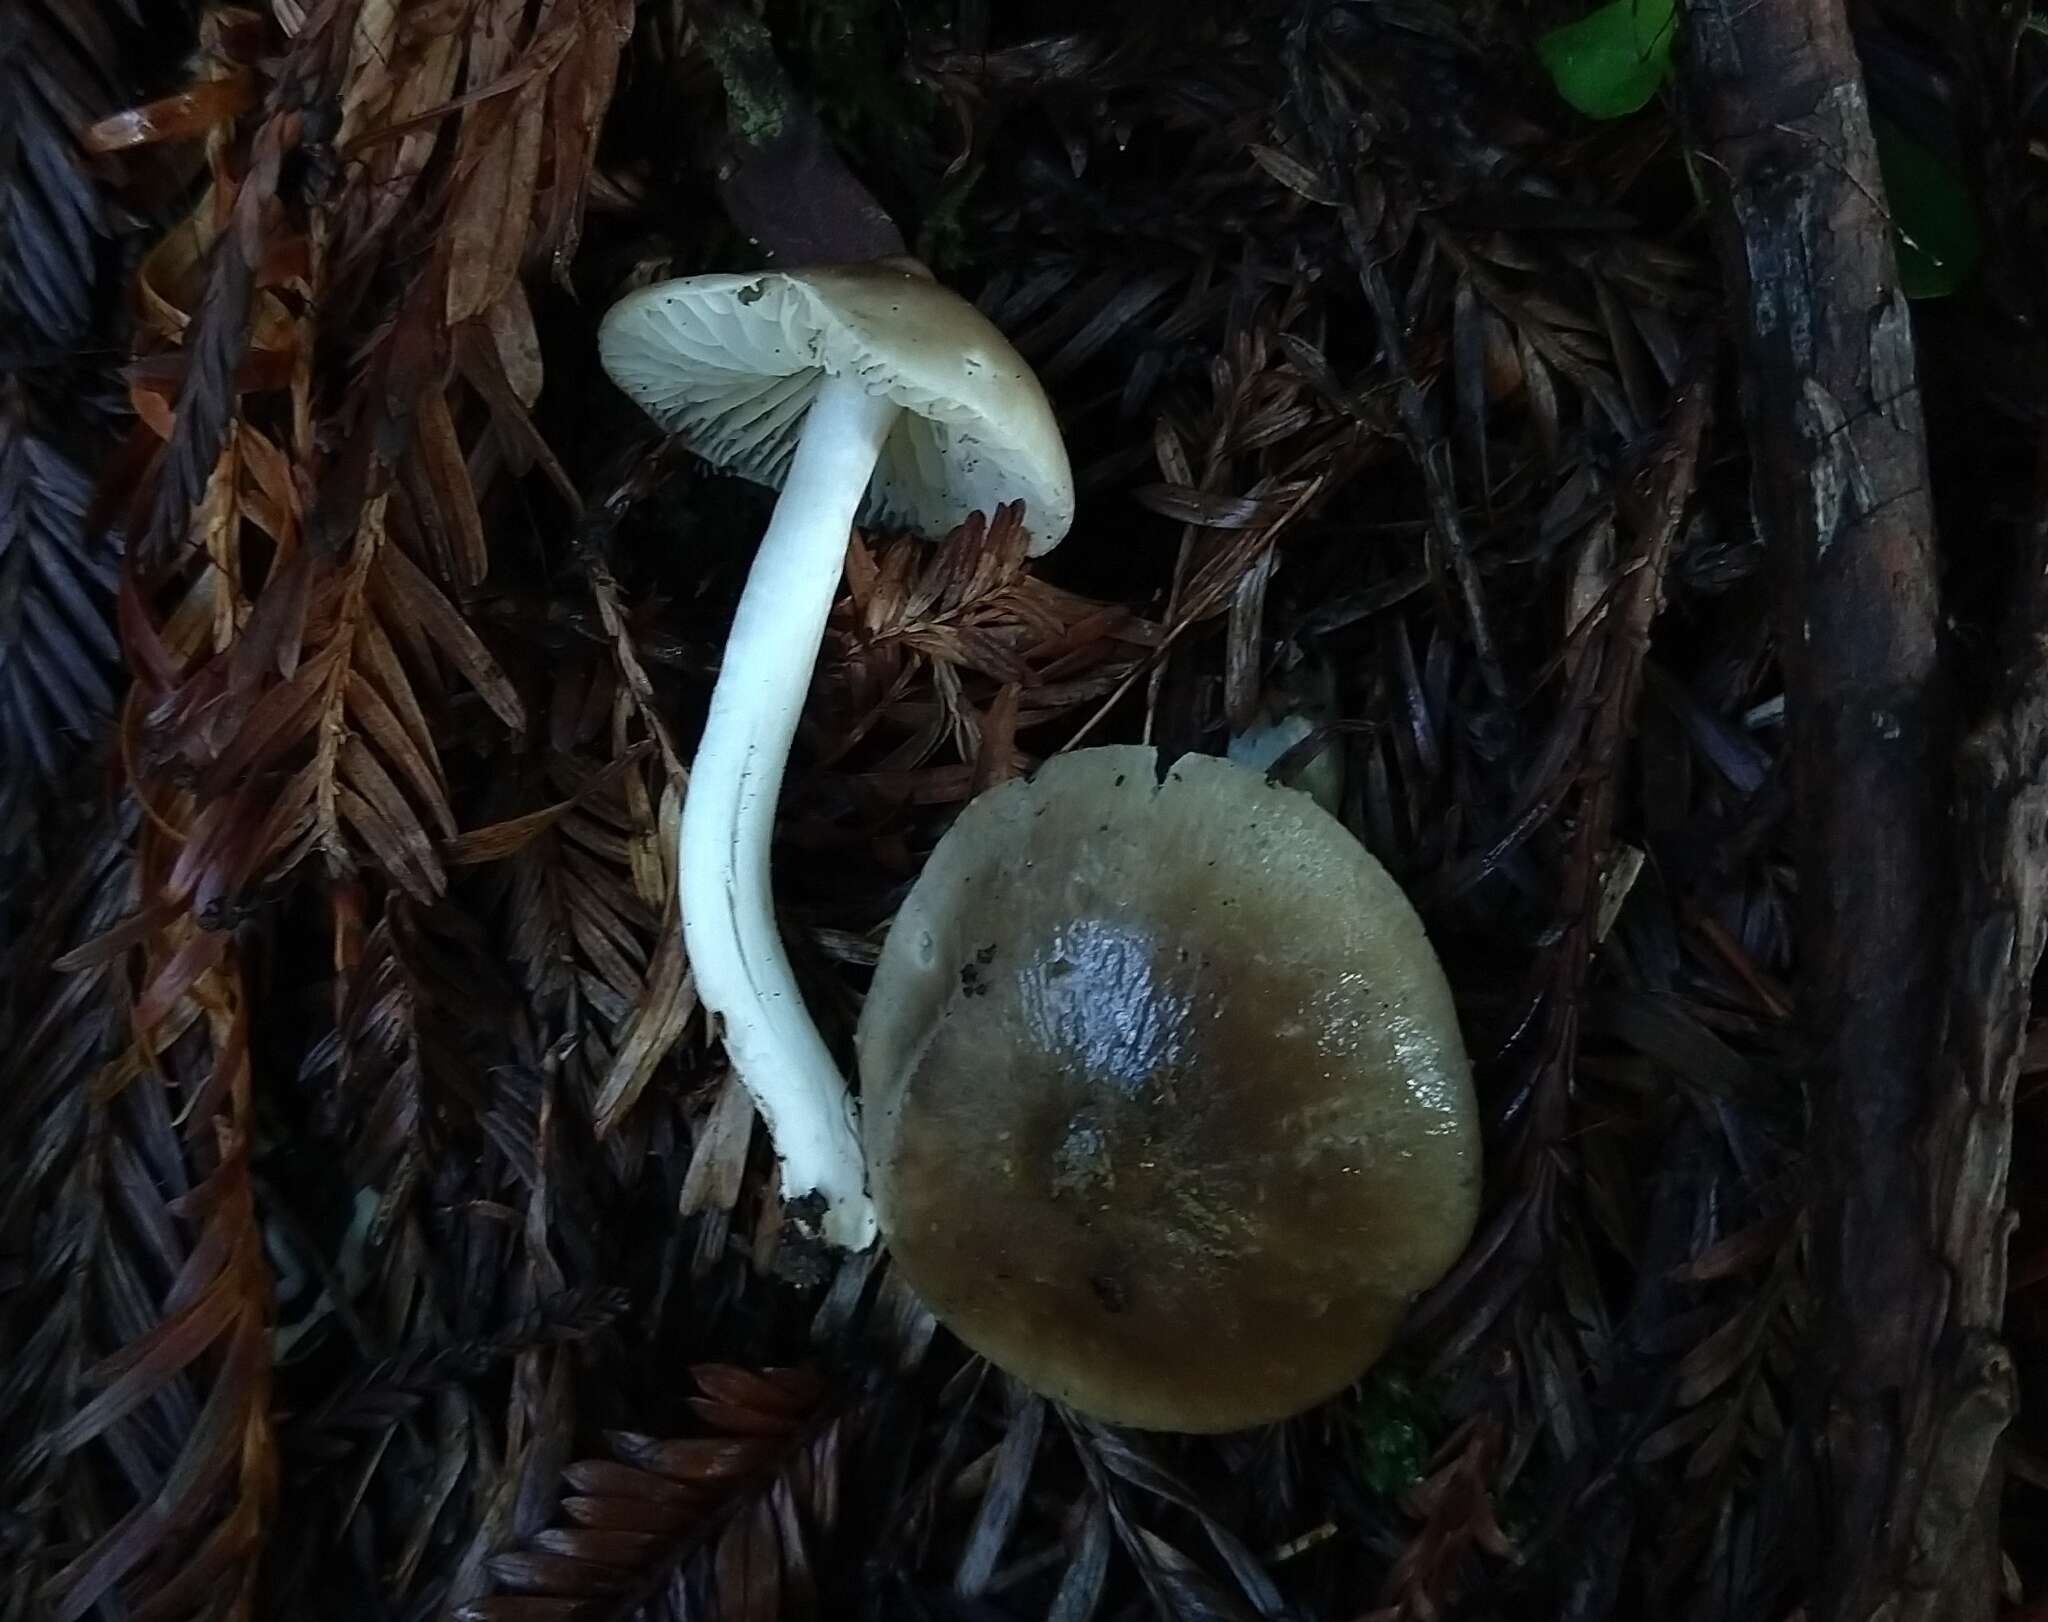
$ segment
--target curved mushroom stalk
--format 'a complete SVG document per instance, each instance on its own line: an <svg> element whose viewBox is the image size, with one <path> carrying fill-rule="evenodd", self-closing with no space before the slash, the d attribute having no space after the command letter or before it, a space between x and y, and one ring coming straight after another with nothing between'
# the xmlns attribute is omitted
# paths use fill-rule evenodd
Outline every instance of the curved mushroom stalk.
<svg viewBox="0 0 2048 1622"><path fill-rule="evenodd" d="M848 1088L803 1002L776 925L770 879L771 842L780 787L856 514L899 408L850 377L823 381L801 431L786 481L740 599L685 797L678 848L683 933L701 1002L723 1021L726 1052L763 1117L782 1162L782 1190L788 1203L813 1194L823 1199L822 1236L832 1244L864 1249L877 1230Z"/></svg>
<svg viewBox="0 0 2048 1622"><path fill-rule="evenodd" d="M774 816L785 765L856 514L940 536L972 514L1021 498L1032 515L1032 554L1057 544L1074 517L1072 474L1050 405L1029 367L981 312L907 260L877 264L682 278L635 290L607 312L599 338L606 371L644 410L712 463L783 491L744 590L685 799L679 850L684 935L702 1002L724 1021L725 1046L781 1154L785 1198L822 1200L821 1237L835 1245L864 1249L877 1232L848 1090L803 1004L775 925L768 864Z"/></svg>

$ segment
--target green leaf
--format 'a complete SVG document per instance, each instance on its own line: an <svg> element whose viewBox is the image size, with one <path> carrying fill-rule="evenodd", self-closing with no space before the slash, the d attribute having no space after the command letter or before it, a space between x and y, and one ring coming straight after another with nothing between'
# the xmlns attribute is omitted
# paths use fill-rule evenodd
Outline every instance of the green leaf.
<svg viewBox="0 0 2048 1622"><path fill-rule="evenodd" d="M1578 111L1595 119L1617 119L1638 111L1651 100L1670 73L1675 21L1674 0L1612 0L1585 17L1538 37L1535 48L1561 96Z"/></svg>
<svg viewBox="0 0 2048 1622"><path fill-rule="evenodd" d="M1359 1478L1370 1490L1384 1497L1398 1496L1423 1476L1442 1418L1431 1394L1418 1389L1408 1377L1383 1366L1372 1371L1356 1390L1348 1415L1354 1441Z"/></svg>
<svg viewBox="0 0 2048 1622"><path fill-rule="evenodd" d="M1902 288L1908 299L1933 299L1951 294L1970 276L1980 258L1981 246L1975 207L1964 179L1954 167L1881 116L1873 115L1873 131L1897 248Z"/></svg>

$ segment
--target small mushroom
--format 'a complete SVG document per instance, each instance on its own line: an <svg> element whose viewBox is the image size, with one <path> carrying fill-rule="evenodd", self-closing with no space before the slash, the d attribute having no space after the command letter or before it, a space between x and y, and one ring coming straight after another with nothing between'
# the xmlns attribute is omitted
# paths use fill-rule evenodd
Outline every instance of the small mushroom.
<svg viewBox="0 0 2048 1622"><path fill-rule="evenodd" d="M1150 747L1076 751L972 801L938 844L890 929L857 1035L870 1181L885 1238L906 1279L960 1339L1029 1385L1099 1419L1151 1429L1213 1433L1286 1417L1336 1393L1382 1353L1416 1294L1441 1277L1469 1241L1479 1206L1479 1151L1470 1071L1446 981L1416 914L1386 870L1308 796L1215 757L1183 756L1161 778Z"/></svg>
<svg viewBox="0 0 2048 1622"><path fill-rule="evenodd" d="M786 1200L821 1199L824 1240L857 1249L873 1240L874 1223L847 1086L804 1006L774 921L769 854L780 784L856 516L937 535L1002 503L1023 500L1034 555L1057 545L1073 518L1070 466L1050 406L1030 369L987 318L908 259L873 264L782 273L709 275L659 283L622 298L601 324L600 355L611 378L649 414L709 461L781 491L736 611L684 802L679 853L682 926L700 1000L722 1020L725 1049L764 1117L780 1155Z"/></svg>

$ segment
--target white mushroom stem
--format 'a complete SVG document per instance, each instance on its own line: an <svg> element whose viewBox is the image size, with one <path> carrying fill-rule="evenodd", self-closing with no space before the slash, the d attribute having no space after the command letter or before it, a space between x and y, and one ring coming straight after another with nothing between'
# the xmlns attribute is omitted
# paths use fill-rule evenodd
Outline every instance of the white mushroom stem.
<svg viewBox="0 0 2048 1622"><path fill-rule="evenodd" d="M825 1203L821 1234L828 1242L858 1250L874 1240L876 1223L847 1085L804 1005L777 928L770 881L771 842L780 786L844 561L852 525L898 408L852 379L828 376L813 399L789 472L739 602L687 789L678 845L683 932L699 999L723 1021L726 1052L765 1121L781 1161L783 1197L790 1202L815 1192Z"/></svg>

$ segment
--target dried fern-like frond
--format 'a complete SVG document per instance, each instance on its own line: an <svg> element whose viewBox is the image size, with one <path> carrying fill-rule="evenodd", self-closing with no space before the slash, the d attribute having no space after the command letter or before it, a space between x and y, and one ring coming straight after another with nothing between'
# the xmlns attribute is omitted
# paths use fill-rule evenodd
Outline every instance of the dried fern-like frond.
<svg viewBox="0 0 2048 1622"><path fill-rule="evenodd" d="M1443 1613L1469 1580L1468 1563L1482 1555L1498 1560L1512 1559L1514 1552L1498 1522L1490 1485L1502 1454L1503 1435L1496 1421L1479 1415L1461 1425L1432 1459L1427 1476L1409 1495L1410 1510L1420 1524L1388 1575L1380 1606L1366 1613L1360 1622L1424 1622Z"/></svg>
<svg viewBox="0 0 2048 1622"><path fill-rule="evenodd" d="M605 685L610 700L596 723L616 748L608 764L565 750L545 755L533 797L545 803L470 832L454 847L457 861L497 864L507 927L526 991L539 1026L568 1051L574 1101L598 1138L610 1138L627 1122L650 1079L683 1036L696 1004L676 920L671 795L664 832L666 781L659 754L635 741L633 704L622 690ZM573 676L558 691L580 690Z"/></svg>
<svg viewBox="0 0 2048 1622"><path fill-rule="evenodd" d="M690 1402L707 1435L666 1439L620 1432L609 1435L610 1455L569 1464L557 1523L522 1549L498 1554L489 1563L497 1593L461 1609L462 1622L527 1622L627 1616L645 1605L648 1616L720 1619L803 1617L817 1613L816 1557L837 1523L844 1415L828 1406L821 1382L804 1371L701 1366L691 1372L701 1394Z"/></svg>
<svg viewBox="0 0 2048 1622"><path fill-rule="evenodd" d="M0 881L0 899L23 876L17 867L36 800L69 771L79 750L96 750L113 707L116 647L109 619L119 553L111 538L87 526L88 478L69 454L37 427L37 415L20 378L0 373L0 857L9 871Z"/></svg>
<svg viewBox="0 0 2048 1622"><path fill-rule="evenodd" d="M0 931L13 923L9 893L31 878L33 834L45 799L79 753L100 750L114 701L116 649L109 621L119 553L113 538L89 518L88 467L106 434L111 352L97 343L111 326L116 232L98 182L85 168L78 133L114 103L133 19L115 0L23 0L0 26L0 876Z"/></svg>
<svg viewBox="0 0 2048 1622"><path fill-rule="evenodd" d="M133 1028L145 1043L103 1063L94 1079L99 1148L80 1163L98 1182L85 1193L104 1225L78 1270L95 1307L77 1331L82 1357L61 1413L40 1437L48 1468L64 1483L58 1519L70 1557L46 1575L41 1601L56 1618L114 1613L163 1619L251 1617L256 1573L275 1500L276 1466L269 1408L271 1283L250 1182L253 1083L246 989L235 954L174 915L141 934ZM165 852L145 834L141 873L159 883Z"/></svg>
<svg viewBox="0 0 2048 1622"><path fill-rule="evenodd" d="M1711 1542L1726 1506L1747 1474L1782 1443L1786 1426L1784 1413L1809 1307L1800 1265L1801 1234L1796 1223L1766 1219L1721 1240L1678 1270L1682 1282L1725 1286L1710 1329L1679 1358L1674 1402L1681 1412L1647 1439L1637 1455L1642 1463L1680 1459L1685 1486L1672 1494L1668 1530L1661 1544L1655 1580L1667 1590L1682 1584ZM1738 1279L1744 1285L1739 1295L1725 1287Z"/></svg>
<svg viewBox="0 0 2048 1622"><path fill-rule="evenodd" d="M346 1144L349 1175L359 1188L379 1191L379 1225L395 1222L443 1156L456 1153L481 1174L477 1140L492 1105L490 1073L515 1061L516 1044L500 1021L509 993L482 933L464 913L448 905L424 908L398 893L343 966L338 988L344 999L335 1034L310 1052L301 1079L315 1090L317 1123L326 1136ZM524 1147L513 1144L505 1160L512 1176L532 1175Z"/></svg>
<svg viewBox="0 0 2048 1622"><path fill-rule="evenodd" d="M519 275L536 255L566 249L578 232L591 146L631 7L486 1L463 30L404 7L346 6L309 13L280 59L258 29L223 30L224 74L274 75L272 109L213 130L213 188L142 269L140 293L155 354L138 371L137 400L146 429L163 443L151 484L131 505L148 516L147 583L128 634L154 689L138 751L146 766L199 780L202 806L186 868L204 917L230 917L252 890L318 853L334 872L379 872L424 904L447 890L442 845L458 833L447 756L450 710L465 687L514 735L526 724L523 703L472 623L464 602L489 570L482 510L494 481L540 465L573 504L574 494L527 415L542 383L537 340ZM285 104L325 92L338 98L347 150L364 156L335 188L288 164L307 132ZM229 630L211 657L181 670L150 643L203 614ZM347 358L341 376L326 376L315 349Z"/></svg>
<svg viewBox="0 0 2048 1622"><path fill-rule="evenodd" d="M131 23L116 2L73 4L58 0L26 0L12 9L0 41L0 332L7 350L0 371L65 361L67 348L84 336L95 321L106 284L103 256L111 231L102 197L79 161L78 133L115 103L124 29Z"/></svg>
<svg viewBox="0 0 2048 1622"><path fill-rule="evenodd" d="M0 1431L14 1440L0 1466L0 1492L14 1509L0 1532L0 1562L7 1570L0 1611L11 1618L37 1615L66 1545L77 1535L65 1511L80 1479L74 1458L56 1451L50 1437L76 1410L98 1335L93 1286L107 1249L110 1136L106 1107L93 1091L103 1067L116 1062L127 1046L127 986L118 962L106 954L70 973L51 965L98 939L134 910L134 870L127 846L135 830L118 818L106 817L83 832L73 867L46 896L44 915L0 956L0 1046L7 1052L7 1098L0 1110L0 1168L6 1191L0 1202L0 1337L11 1350L0 1383Z"/></svg>
<svg viewBox="0 0 2048 1622"><path fill-rule="evenodd" d="M395 1355L354 1373L343 1388L329 1393L311 1410L297 1415L283 1439L287 1455L302 1465L326 1467L354 1450L380 1445L396 1427L415 1419L432 1399L480 1376L495 1364L527 1350L589 1339L612 1325L629 1305L622 1292L592 1286L563 1292L490 1336L460 1341L416 1341Z"/></svg>
<svg viewBox="0 0 2048 1622"><path fill-rule="evenodd" d="M296 645L288 674L269 669L238 681L251 656L247 643L236 642L186 683L167 716L185 762L214 794L189 861L200 869L236 875L243 885L281 877L309 855L321 853L338 872L368 867L383 872L422 904L444 895L448 880L439 845L458 833L447 776L429 713L447 705L448 672L458 672L504 724L516 729L525 723L521 702L488 650L445 593L412 560L386 528L387 502L381 497L367 505L346 557L329 567L317 554L302 552L256 603L252 635L271 630L269 616L300 616L286 633ZM216 750L199 743L217 728L225 743ZM212 916L212 903L232 898L207 895L201 906Z"/></svg>
<svg viewBox="0 0 2048 1622"><path fill-rule="evenodd" d="M849 552L846 595L834 609L821 662L821 755L826 766L886 800L945 804L1022 768L1016 733L1052 723L1115 692L1160 640L1157 626L1130 611L1061 590L1027 570L1022 508L1010 505L987 523L977 514L932 549L913 537L900 537L875 550L857 536Z"/></svg>
<svg viewBox="0 0 2048 1622"><path fill-rule="evenodd" d="M578 1181L558 1148L556 1054L541 1050L470 896L453 895L465 810L526 726L526 705L478 626L474 603L492 565L485 514L530 469L546 473L572 512L576 496L529 416L542 384L539 344L521 277L576 242L593 148L632 8L619 0L481 0L453 8L344 3L212 12L183 111L111 121L97 133L107 150L146 140L203 140L208 189L139 268L142 355L129 374L138 423L124 498L138 545L123 586L122 638L139 689L127 742L159 883L147 929L178 948L140 990L138 1024L158 1030L236 961L231 929L257 916L266 942L308 927L332 946L331 1033L309 1041L289 992L264 1013L261 1047L298 1058L300 1087L273 1100L305 1138L285 1145L272 1198L279 1255L290 1260L291 1318L278 1335L287 1400L327 1411L351 1359L479 1340L574 1291L553 1249ZM464 1560L574 1411L556 1335L510 1352L512 1400L474 1360L379 1430L345 1493L296 1492L278 1522L278 1571L383 1608L460 1587Z"/></svg>

